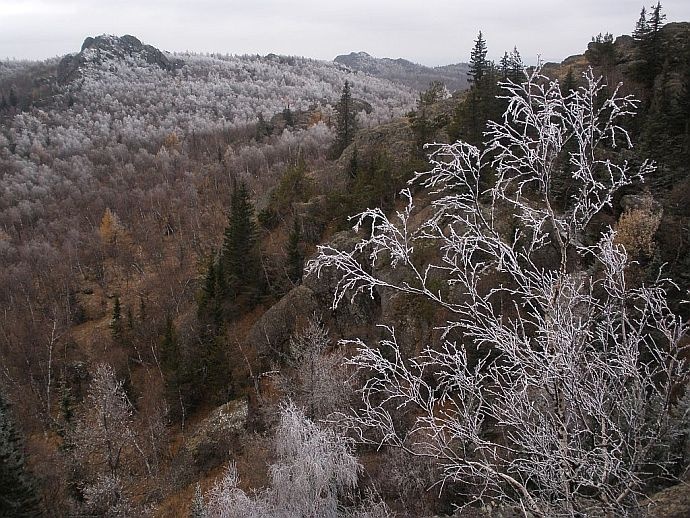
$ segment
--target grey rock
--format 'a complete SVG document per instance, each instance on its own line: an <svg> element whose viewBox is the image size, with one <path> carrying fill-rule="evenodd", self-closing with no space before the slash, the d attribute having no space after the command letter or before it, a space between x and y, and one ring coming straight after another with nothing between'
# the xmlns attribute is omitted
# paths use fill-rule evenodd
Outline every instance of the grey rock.
<svg viewBox="0 0 690 518"><path fill-rule="evenodd" d="M255 348L262 355L273 360L280 359L287 354L289 342L293 333L304 325L308 319L317 311L319 307L312 290L306 286L301 285L294 288L260 317L250 330L245 340L248 345Z"/></svg>
<svg viewBox="0 0 690 518"><path fill-rule="evenodd" d="M57 74L58 84L65 85L81 77L84 67L92 65L98 66L106 59L122 60L127 56L138 56L150 64L158 66L164 70L173 71L182 67L185 63L179 59L172 59L153 46L144 44L134 36L126 35L121 37L105 35L93 37L88 37L84 40L79 53L66 55L58 65Z"/></svg>

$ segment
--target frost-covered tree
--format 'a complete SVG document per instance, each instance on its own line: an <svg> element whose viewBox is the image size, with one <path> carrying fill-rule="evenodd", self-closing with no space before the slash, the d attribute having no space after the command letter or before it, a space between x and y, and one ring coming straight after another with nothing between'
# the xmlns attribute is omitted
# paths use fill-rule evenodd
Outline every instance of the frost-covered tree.
<svg viewBox="0 0 690 518"><path fill-rule="evenodd" d="M92 465L96 472L105 473L113 477L119 474L125 450L132 444L134 437L132 422L133 409L123 389L123 382L118 380L112 368L106 364L101 364L97 368L89 387L87 408L77 424L71 441L74 448L74 452L82 461Z"/></svg>
<svg viewBox="0 0 690 518"><path fill-rule="evenodd" d="M108 475L102 475L92 484L84 488L84 510L91 516L100 516L108 518L126 518L138 514L132 505L119 477Z"/></svg>
<svg viewBox="0 0 690 518"><path fill-rule="evenodd" d="M135 514L127 484L134 473L144 465L148 474L152 474L152 466L145 450L145 441L140 441L135 426L133 408L124 390L122 381L118 380L114 371L110 365L102 364L97 367L90 384L87 396L87 402L67 440L68 451L74 469L80 480L84 498L84 511L90 514L108 516L131 516ZM160 440L160 436L156 437L151 436L152 441ZM155 433L151 427L151 434Z"/></svg>
<svg viewBox="0 0 690 518"><path fill-rule="evenodd" d="M205 518L207 517L205 501L204 500L199 483L197 483L195 487L195 491L189 515L189 518Z"/></svg>
<svg viewBox="0 0 690 518"><path fill-rule="evenodd" d="M386 516L386 507L373 499L367 499L361 507L344 505L343 498L351 495L357 486L359 473L361 468L351 450L351 443L345 438L330 430L322 428L311 421L295 406L289 402L281 408L280 421L276 434L276 447L277 461L270 468L271 485L264 492L254 495L249 495L239 488L239 476L235 466L231 465L219 482L208 493L207 515L221 518L234 518L301 517L306 518L365 517Z"/></svg>
<svg viewBox="0 0 690 518"><path fill-rule="evenodd" d="M293 370L293 374L283 379L287 395L303 409L306 415L313 420L326 419L330 414L343 408L348 402L350 391L342 366L343 354L338 348L332 351L328 331L317 317L313 316L303 330L292 338L290 342L290 357L288 362Z"/></svg>
<svg viewBox="0 0 690 518"><path fill-rule="evenodd" d="M340 272L333 305L338 306L346 297L385 289L427 298L448 314L441 342L428 345L418 356L407 359L397 344L393 322L387 326L388 335L378 346L355 341L358 351L349 363L366 373L361 406L348 421L363 443L395 445L411 454L436 458L442 469L442 481L457 481L466 489L465 502L515 504L527 517L587 516L599 509L613 517L634 514L647 481L670 466L667 445L678 431L671 426L672 388L688 375L681 348L688 326L667 306L667 283L662 279L635 288L626 283L627 254L611 228L595 230L591 220L610 205L615 191L654 170L648 161L638 166L616 161L615 149L632 145L620 121L634 112L637 102L617 89L602 100L605 85L588 71L581 87L566 94L537 69L523 84L505 83L508 105L503 122L489 124L485 150L461 142L433 147L430 170L412 180L431 197L434 214L418 226L412 224L415 208L408 190L409 204L391 220L379 209L369 209L356 218L355 230L370 229L351 253L325 245L307 268L312 275L331 267ZM551 188L556 177L569 173L576 187L563 210L556 209ZM420 265L413 252L435 246L439 258ZM402 271L388 277L378 274L383 263ZM392 416L405 411L413 424L406 428ZM489 188L482 177L494 174Z"/></svg>

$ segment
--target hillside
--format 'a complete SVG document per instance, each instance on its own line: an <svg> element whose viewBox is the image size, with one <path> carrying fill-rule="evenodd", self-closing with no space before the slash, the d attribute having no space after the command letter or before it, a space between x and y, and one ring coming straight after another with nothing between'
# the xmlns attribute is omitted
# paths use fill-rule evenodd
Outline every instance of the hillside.
<svg viewBox="0 0 690 518"><path fill-rule="evenodd" d="M646 59L631 36L594 40L583 54L545 65L534 92L558 78L550 99L566 99L544 122L588 101L574 95L589 67L608 84L599 95L611 95L616 84L639 99L638 118L620 117L636 147L628 150L622 131L603 132L591 178L573 176L573 140L559 140L559 124L524 135L553 136L547 189L532 181L515 188L509 169L527 157L539 165L540 153L523 153L502 170L494 148L486 176L471 177L473 153L454 155L458 147L424 147L425 143L450 144L459 138L481 147L489 119L500 120L509 103L495 95L510 73L487 63L486 74L467 91L467 64L433 68L356 52L328 62L288 56L229 56L163 52L130 36L87 37L79 52L44 62L0 62L0 368L0 391L10 410L0 407L0 441L11 415L26 442L26 467L48 516L326 516L427 516L494 517L564 515L629 512L632 517L646 505L659 518L688 514L682 490L667 487L688 476L687 376L668 351L685 348L688 308L682 301L690 285L690 214L684 201L690 192L687 95L690 84L690 24L673 23L659 29L665 55L662 65ZM664 284L668 297L643 312L638 297L623 318L609 310L654 282L661 266L678 288ZM647 156L659 162L644 184L636 181L597 199L612 177L605 167L622 162L644 169ZM608 226L618 229L631 262L607 263L616 253L599 253ZM433 149L441 178L410 184L417 171L427 171ZM505 371L511 356L536 358L540 368ZM649 355L639 358L617 331L620 324ZM353 231L352 215L374 207L382 208ZM488 231L476 221L489 221L490 236L468 261L464 255ZM498 454L492 469L523 484L473 468ZM572 195L590 178L593 190L581 200ZM501 199L490 189L509 178ZM457 94L427 86L439 80ZM508 243L492 264L495 243ZM480 320L476 328L462 320L469 313ZM678 368L666 383L664 364ZM579 483L550 484L562 475ZM406 186L416 205L407 212ZM506 387L515 388L512 399L501 400ZM512 383L527 371L529 384ZM462 242L467 227L477 234Z"/></svg>

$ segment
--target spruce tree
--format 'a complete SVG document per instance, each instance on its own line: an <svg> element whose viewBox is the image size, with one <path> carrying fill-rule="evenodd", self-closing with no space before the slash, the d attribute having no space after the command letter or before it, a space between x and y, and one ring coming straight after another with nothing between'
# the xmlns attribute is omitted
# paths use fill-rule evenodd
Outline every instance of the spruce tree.
<svg viewBox="0 0 690 518"><path fill-rule="evenodd" d="M336 136L333 148L333 153L334 157L339 157L343 151L353 140L357 125L356 120L356 115L352 101L350 84L347 80L344 85L340 100L336 108Z"/></svg>
<svg viewBox="0 0 690 518"><path fill-rule="evenodd" d="M190 510L189 518L206 518L207 516L206 508L204 500L199 483L196 483L195 491Z"/></svg>
<svg viewBox="0 0 690 518"><path fill-rule="evenodd" d="M111 334L114 342L118 343L121 342L123 336L123 332L122 311L119 296L116 295L115 297L112 317L110 323Z"/></svg>
<svg viewBox="0 0 690 518"><path fill-rule="evenodd" d="M568 71L563 81L560 86L561 86L561 91L564 96L570 95L568 94L577 88L577 82L574 76L572 67L569 67Z"/></svg>
<svg viewBox="0 0 690 518"><path fill-rule="evenodd" d="M348 168L347 168L350 179L354 179L357 175L359 167L359 162L358 149L356 144L353 149L353 152L350 159L348 163Z"/></svg>
<svg viewBox="0 0 690 518"><path fill-rule="evenodd" d="M215 254L211 252L202 288L202 293L200 309L206 307L208 303L214 301L216 297L216 286L217 282L216 275L216 265Z"/></svg>
<svg viewBox="0 0 690 518"><path fill-rule="evenodd" d="M14 86L13 85L10 89L9 93L9 97L8 101L10 106L15 108L18 104L19 100Z"/></svg>
<svg viewBox="0 0 690 518"><path fill-rule="evenodd" d="M649 26L647 20L647 15L646 8L642 7L639 18L636 24L635 30L633 32L633 40L638 43L639 43L645 40L649 32Z"/></svg>
<svg viewBox="0 0 690 518"><path fill-rule="evenodd" d="M287 268L289 280L295 284L301 282L303 271L304 256L299 245L301 237L301 228L296 218L293 223L293 228L290 233L288 238L287 253Z"/></svg>
<svg viewBox="0 0 690 518"><path fill-rule="evenodd" d="M169 314L166 318L165 330L160 342L160 361L165 383L165 397L168 404L171 409L177 409L181 403L180 399L182 395L181 390L184 380L183 367L179 342L172 317ZM176 410L172 411L177 414Z"/></svg>
<svg viewBox="0 0 690 518"><path fill-rule="evenodd" d="M516 45L510 55L509 60L510 67L508 73L509 77L513 82L518 83L525 79L524 72L524 66L519 52Z"/></svg>
<svg viewBox="0 0 690 518"><path fill-rule="evenodd" d="M510 67L510 57L507 51L505 51L504 54L499 62L502 81L508 79Z"/></svg>
<svg viewBox="0 0 690 518"><path fill-rule="evenodd" d="M283 111L283 116L285 123L287 127L294 127L295 123L294 116L291 110L289 104Z"/></svg>
<svg viewBox="0 0 690 518"><path fill-rule="evenodd" d="M475 41L474 47L471 52L470 61L470 69L468 75L469 82L475 85L479 84L486 73L488 64L486 57L487 55L487 47L481 31L479 31L477 39Z"/></svg>
<svg viewBox="0 0 690 518"><path fill-rule="evenodd" d="M661 71L663 64L663 43L661 34L661 30L666 16L662 12L662 7L659 1L648 14L643 7L633 35L633 38L637 45L637 54L639 62L636 68L636 73L637 77L647 88L650 93L650 97L655 78Z"/></svg>
<svg viewBox="0 0 690 518"><path fill-rule="evenodd" d="M254 208L251 202L246 184L242 181L233 191L231 207L228 224L225 230L222 249L223 273L227 286L228 295L235 300L239 297L244 297L250 305L254 302L256 298L261 292L260 259L258 251L256 238L257 230L254 220Z"/></svg>
<svg viewBox="0 0 690 518"><path fill-rule="evenodd" d="M659 1L652 9L649 19L649 32L647 40L647 58L652 69L653 75L656 76L661 70L663 63L662 55L663 51L662 47L661 30L663 26L666 15L661 12L662 7Z"/></svg>
<svg viewBox="0 0 690 518"><path fill-rule="evenodd" d="M272 132L272 128L269 124L264 118L261 112L258 114L255 135L257 141L263 141L266 137L270 136Z"/></svg>
<svg viewBox="0 0 690 518"><path fill-rule="evenodd" d="M41 516L42 512L34 481L26 469L24 456L20 439L7 407L0 394L0 516L23 518Z"/></svg>

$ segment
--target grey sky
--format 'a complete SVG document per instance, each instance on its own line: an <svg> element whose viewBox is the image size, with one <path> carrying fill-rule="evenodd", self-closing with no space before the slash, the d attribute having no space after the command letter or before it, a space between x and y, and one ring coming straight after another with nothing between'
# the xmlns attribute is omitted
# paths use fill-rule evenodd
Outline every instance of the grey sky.
<svg viewBox="0 0 690 518"><path fill-rule="evenodd" d="M539 53L545 60L561 60L569 55L583 52L592 35L607 31L617 35L631 32L644 2L640 0L342 0L244 0L0 0L0 58L44 58L78 51L84 37L101 34L133 34L146 43L171 51L191 50L205 52L294 54L329 60L338 54L364 50L377 57L404 57L430 66L468 60L473 41L481 28L488 43L490 57L495 59L516 45L527 62L533 62ZM661 3L669 21L690 21L690 2L686 0L667 0Z"/></svg>

